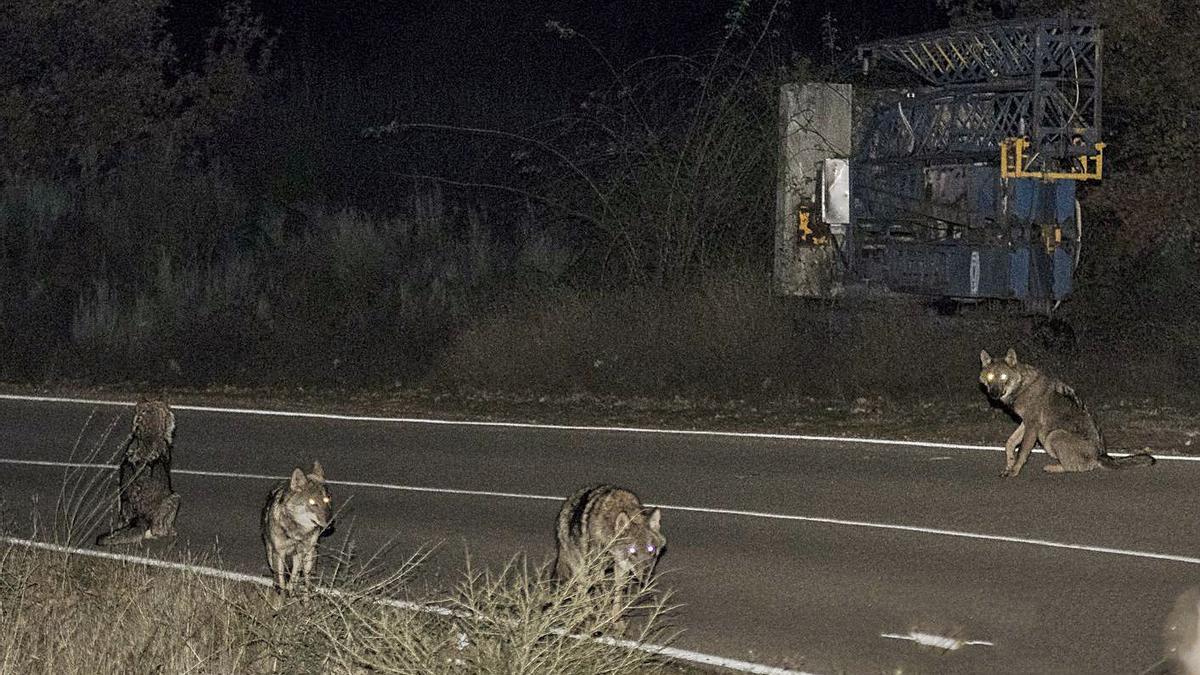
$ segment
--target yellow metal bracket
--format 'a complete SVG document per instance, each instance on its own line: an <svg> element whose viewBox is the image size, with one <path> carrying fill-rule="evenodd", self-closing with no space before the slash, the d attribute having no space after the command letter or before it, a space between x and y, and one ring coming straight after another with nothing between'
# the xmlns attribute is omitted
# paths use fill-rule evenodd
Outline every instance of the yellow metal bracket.
<svg viewBox="0 0 1200 675"><path fill-rule="evenodd" d="M800 206L797 212L797 221L799 240L802 244L821 246L828 243L828 237L814 230L811 218L812 214L808 207Z"/></svg>
<svg viewBox="0 0 1200 675"><path fill-rule="evenodd" d="M1056 225L1042 225L1042 240L1047 254L1053 254L1056 249L1062 245L1062 229Z"/></svg>
<svg viewBox="0 0 1200 675"><path fill-rule="evenodd" d="M1069 171L1048 171L1032 170L1028 167L1036 157L1026 157L1030 143L1028 139L1021 137L1011 137L1000 142L1001 178L1033 178L1043 180L1101 180L1103 171L1103 151L1106 143L1100 142L1094 144L1095 155L1081 155L1077 158L1078 166Z"/></svg>

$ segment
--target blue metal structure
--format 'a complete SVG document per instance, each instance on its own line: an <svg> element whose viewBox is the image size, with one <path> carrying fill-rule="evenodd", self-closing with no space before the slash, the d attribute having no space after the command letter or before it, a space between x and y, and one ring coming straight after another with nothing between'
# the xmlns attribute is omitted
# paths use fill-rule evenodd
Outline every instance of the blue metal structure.
<svg viewBox="0 0 1200 675"><path fill-rule="evenodd" d="M866 77L889 75L890 86L855 85L851 129L849 220L835 240L844 285L863 284L893 292L957 298L991 298L1021 300L1032 310L1047 311L1071 292L1071 277L1078 259L1081 231L1075 191L1079 181L1101 177L1103 145L1101 139L1102 33L1096 21L1066 17L1001 22L870 43L860 46L857 53ZM816 190L816 200L828 199L827 190Z"/></svg>

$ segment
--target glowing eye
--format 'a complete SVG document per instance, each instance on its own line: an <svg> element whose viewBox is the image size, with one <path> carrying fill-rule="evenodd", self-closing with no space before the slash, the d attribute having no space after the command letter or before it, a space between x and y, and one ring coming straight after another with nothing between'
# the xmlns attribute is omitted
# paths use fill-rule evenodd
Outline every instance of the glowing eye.
<svg viewBox="0 0 1200 675"><path fill-rule="evenodd" d="M1001 376L1000 375L1002 381L1006 381L1008 378L1008 377L1007 373L1002 373Z"/></svg>
<svg viewBox="0 0 1200 675"><path fill-rule="evenodd" d="M993 373L987 373L986 378L989 382L994 380L995 378L995 374Z"/></svg>
<svg viewBox="0 0 1200 675"><path fill-rule="evenodd" d="M323 499L324 503L328 503L332 500L328 497L324 497Z"/></svg>
<svg viewBox="0 0 1200 675"><path fill-rule="evenodd" d="M632 545L628 547L627 552L630 554L636 554L637 552L637 547Z"/></svg>
<svg viewBox="0 0 1200 675"><path fill-rule="evenodd" d="M308 501L310 505L315 505L316 503L315 499L311 498Z"/></svg>
<svg viewBox="0 0 1200 675"><path fill-rule="evenodd" d="M652 545L647 545L647 552L652 553L655 551L655 546L651 544Z"/></svg>

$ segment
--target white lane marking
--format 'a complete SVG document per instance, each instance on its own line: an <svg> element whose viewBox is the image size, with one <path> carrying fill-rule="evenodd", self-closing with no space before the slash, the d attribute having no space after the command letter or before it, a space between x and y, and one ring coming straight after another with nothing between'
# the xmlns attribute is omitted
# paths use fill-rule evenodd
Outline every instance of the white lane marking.
<svg viewBox="0 0 1200 675"><path fill-rule="evenodd" d="M678 511L841 526L915 533L939 536L1030 545L1050 548L1082 551L1138 558L1161 560L1200 565L1200 558L1180 555L1132 550L1100 546L1059 542L1048 540L888 523L721 508L646 503L647 507ZM328 484L398 491L536 500L562 502L566 497L533 494L431 487L356 481L328 480ZM180 469L172 469L172 474L227 478L282 481L288 476ZM119 468L114 465L0 458L0 464L48 466L113 470Z"/></svg>
<svg viewBox="0 0 1200 675"><path fill-rule="evenodd" d="M1200 565L1200 558L1171 554L1158 553L1082 544L1065 543L1039 539L988 534L928 527L822 517L792 515L718 508L646 504L646 506L674 510L752 517L777 520L784 520L906 532L970 539L1032 545L1050 548L1074 550L1131 557L1171 561Z"/></svg>
<svg viewBox="0 0 1200 675"><path fill-rule="evenodd" d="M918 631L911 631L906 634L883 633L879 637L890 639L896 639L913 641L921 645L951 651L957 650L964 646L974 645L985 646L994 646L993 642L981 640L964 640L956 638Z"/></svg>
<svg viewBox="0 0 1200 675"><path fill-rule="evenodd" d="M272 588L274 583L270 578L235 572L212 567L167 561L154 558L72 547L25 539L3 536L0 543L50 551L131 563L251 584ZM807 673L667 646L622 639L571 635L583 639L589 639L606 644L628 648L673 659L714 666L755 675L813 675ZM376 603L412 611L449 616L465 616L465 613L444 607L387 598L379 598ZM319 588L318 592L341 596L347 595L337 589ZM557 634L564 635L565 631L550 629Z"/></svg>
<svg viewBox="0 0 1200 675"><path fill-rule="evenodd" d="M326 483L333 485L413 492L508 498L562 502L566 497L508 492L429 487L346 480L336 480L328 479ZM177 474L233 478L283 480L288 476L276 476L257 474L172 469L172 474ZM118 467L108 465L99 465L112 470ZM0 458L0 462L8 462Z"/></svg>
<svg viewBox="0 0 1200 675"><path fill-rule="evenodd" d="M411 417L391 417L293 411L172 404L172 409L202 412L363 422L485 427L644 434L708 436L714 437L792 440L940 449L1002 451L1004 446L994 446L926 441L896 440L865 437L850 437L760 432L745 432L637 427L572 425L470 420L457 420ZM0 394L0 400L91 405L130 406L134 402L94 399ZM1200 461L1200 456L1155 455L1155 459L1173 461ZM1111 452L1112 457L1124 457L1132 453ZM1036 448L1033 453L1044 453L1044 449Z"/></svg>

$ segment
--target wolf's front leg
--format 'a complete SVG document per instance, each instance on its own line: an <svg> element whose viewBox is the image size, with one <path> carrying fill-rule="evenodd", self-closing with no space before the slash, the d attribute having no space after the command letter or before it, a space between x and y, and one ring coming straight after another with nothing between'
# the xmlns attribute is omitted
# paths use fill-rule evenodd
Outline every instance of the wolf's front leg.
<svg viewBox="0 0 1200 675"><path fill-rule="evenodd" d="M624 636L627 626L626 622L623 617L624 613L624 601L631 579L630 572L618 564L614 568L614 585L612 602L611 617L614 633L620 636Z"/></svg>
<svg viewBox="0 0 1200 675"><path fill-rule="evenodd" d="M286 576L288 563L286 555L278 550L268 542L267 549L268 563L273 573L276 583L276 590L281 594L286 593L287 589L287 580Z"/></svg>
<svg viewBox="0 0 1200 675"><path fill-rule="evenodd" d="M1022 421L1010 436L1006 442L1005 449L1006 462L1004 470L1000 474L1001 477L1011 477L1016 476L1019 471L1019 467L1016 467L1016 448L1025 436L1026 424Z"/></svg>
<svg viewBox="0 0 1200 675"><path fill-rule="evenodd" d="M1034 446L1037 442L1037 435L1035 431L1031 429L1027 429L1021 441L1015 464L1012 471L1011 476L1016 477L1026 463L1031 453ZM1022 424L1023 428L1027 425Z"/></svg>
<svg viewBox="0 0 1200 675"><path fill-rule="evenodd" d="M316 542L315 537L311 544L306 547L303 552L298 555L298 559L302 559L302 572L304 580L304 589L306 592L311 590L311 575L314 569L316 560Z"/></svg>
<svg viewBox="0 0 1200 675"><path fill-rule="evenodd" d="M288 574L288 591L294 592L303 575L305 553L301 550L294 550L288 555L287 560L289 569Z"/></svg>

